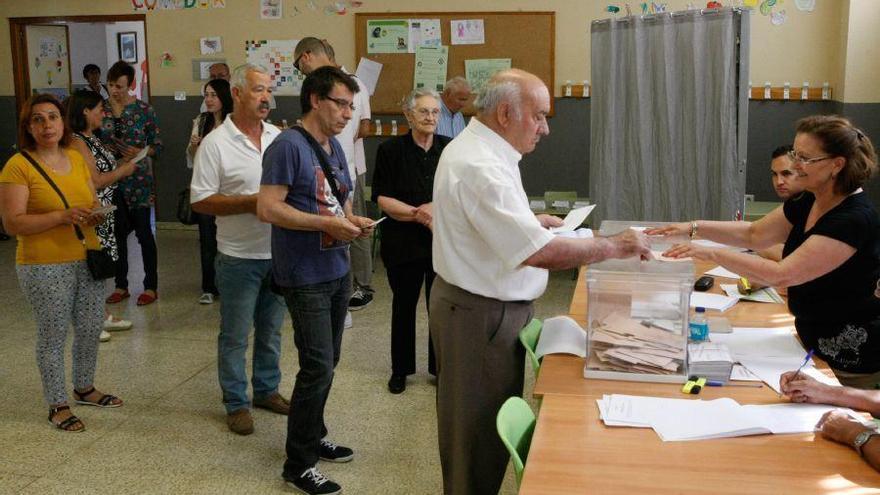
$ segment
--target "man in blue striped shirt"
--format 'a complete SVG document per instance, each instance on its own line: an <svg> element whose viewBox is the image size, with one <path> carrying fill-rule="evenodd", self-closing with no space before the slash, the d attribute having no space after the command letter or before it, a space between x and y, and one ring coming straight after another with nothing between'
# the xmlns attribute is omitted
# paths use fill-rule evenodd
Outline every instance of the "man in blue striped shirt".
<svg viewBox="0 0 880 495"><path fill-rule="evenodd" d="M471 89L469 84L466 79L460 76L457 76L447 81L441 96L440 106L441 112L435 133L439 135L447 136L453 138L459 134L465 127L465 121L461 111L468 103L471 97Z"/></svg>

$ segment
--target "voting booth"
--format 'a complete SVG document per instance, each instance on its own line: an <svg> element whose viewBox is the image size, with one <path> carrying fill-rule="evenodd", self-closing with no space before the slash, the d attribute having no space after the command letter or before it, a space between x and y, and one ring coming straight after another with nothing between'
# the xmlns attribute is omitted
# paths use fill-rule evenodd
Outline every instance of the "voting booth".
<svg viewBox="0 0 880 495"><path fill-rule="evenodd" d="M687 354L689 301L694 281L694 266L692 261L643 261L635 257L627 259L613 259L590 265L586 274L588 297L587 344L584 377L589 378L676 383L687 381ZM603 236L613 235L629 228L640 230L665 224L656 222L602 221L599 233ZM674 244L687 241L687 237L657 237L651 236L651 249L656 253L663 252Z"/></svg>

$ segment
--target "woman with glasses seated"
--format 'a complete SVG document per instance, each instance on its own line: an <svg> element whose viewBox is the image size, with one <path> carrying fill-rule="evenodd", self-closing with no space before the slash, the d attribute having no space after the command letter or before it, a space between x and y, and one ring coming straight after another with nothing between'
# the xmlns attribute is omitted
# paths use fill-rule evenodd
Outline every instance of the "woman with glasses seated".
<svg viewBox="0 0 880 495"><path fill-rule="evenodd" d="M880 299L874 297L875 283L880 275L880 218L862 187L876 171L876 154L870 139L847 119L836 116L811 116L798 121L793 149L790 155L797 175L806 192L798 198L792 198L760 220L753 222L694 221L648 230L647 235L684 234L755 250L784 242L783 259L778 262L730 250L704 247L693 243L674 246L663 254L674 257L692 257L713 262L758 283L779 287L788 287L788 302L801 343L828 363L841 383L848 386L867 389L880 384Z"/></svg>
<svg viewBox="0 0 880 495"><path fill-rule="evenodd" d="M381 257L386 268L392 295L391 349L392 375L388 383L388 390L394 394L402 393L406 386L406 377L415 372L416 309L424 282L426 304L429 299L431 286L435 275L432 265L431 248L432 194L434 177L440 155L451 138L434 134L440 113L439 96L433 90L417 89L410 93L402 106L411 131L382 143L377 150L376 167L372 182L372 201L378 204L387 218L379 227ZM433 348L429 340L429 373L436 374Z"/></svg>

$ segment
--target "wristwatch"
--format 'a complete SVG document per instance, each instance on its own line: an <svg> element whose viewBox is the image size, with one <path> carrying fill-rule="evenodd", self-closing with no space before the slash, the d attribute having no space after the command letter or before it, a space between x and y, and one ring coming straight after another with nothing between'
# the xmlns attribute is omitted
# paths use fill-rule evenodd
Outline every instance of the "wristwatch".
<svg viewBox="0 0 880 495"><path fill-rule="evenodd" d="M872 429L863 431L857 435L853 442L853 446L860 456L863 456L863 452L862 448L872 437L876 436L880 436L880 432Z"/></svg>

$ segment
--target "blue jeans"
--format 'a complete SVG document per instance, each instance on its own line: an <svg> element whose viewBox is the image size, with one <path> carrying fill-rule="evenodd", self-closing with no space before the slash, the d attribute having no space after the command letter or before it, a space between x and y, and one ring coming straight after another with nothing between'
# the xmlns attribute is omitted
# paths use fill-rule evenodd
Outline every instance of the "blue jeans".
<svg viewBox="0 0 880 495"><path fill-rule="evenodd" d="M282 288L292 320L294 332L294 342L297 348L300 369L297 374L291 400L286 447L287 458L283 474L286 479L293 479L318 462L320 441L327 433L324 417L324 409L331 387L335 368L340 358L342 335L351 292L351 273L332 281L293 288Z"/></svg>
<svg viewBox="0 0 880 495"><path fill-rule="evenodd" d="M225 296L220 299L221 324L218 339L218 371L223 400L227 413L250 407L247 391L246 355L250 330L254 327L254 339L252 381L254 398L263 398L276 393L281 377L279 365L281 341L280 328L283 322L284 304L280 297L270 291L271 260L236 258L218 252L216 263L216 276L218 289Z"/></svg>

